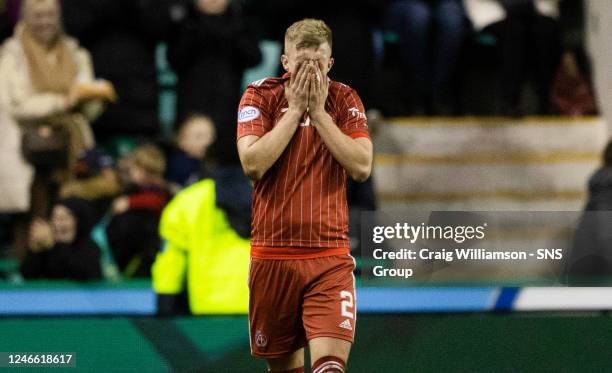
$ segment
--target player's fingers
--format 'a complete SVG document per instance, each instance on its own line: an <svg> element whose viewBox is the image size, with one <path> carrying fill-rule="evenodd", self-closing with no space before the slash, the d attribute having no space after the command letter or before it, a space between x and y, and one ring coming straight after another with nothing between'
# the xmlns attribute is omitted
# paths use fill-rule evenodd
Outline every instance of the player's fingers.
<svg viewBox="0 0 612 373"><path fill-rule="evenodd" d="M329 86L329 81L330 81L327 76L323 74L323 70L321 68L319 71L320 76L321 88L324 92L325 93L327 93Z"/></svg>
<svg viewBox="0 0 612 373"><path fill-rule="evenodd" d="M308 84L309 86L308 88L310 91L311 87L314 91L315 89L315 95L316 93L316 75L313 70L312 72L311 70L310 77Z"/></svg>
<svg viewBox="0 0 612 373"><path fill-rule="evenodd" d="M312 83L312 76L309 80L308 89L307 88L308 96L308 107L310 107L314 99L316 94L314 91L314 86Z"/></svg>
<svg viewBox="0 0 612 373"><path fill-rule="evenodd" d="M305 61L298 61L296 67L295 71L296 71L295 81L297 82L301 79L300 78L304 73L306 69L307 62Z"/></svg>
<svg viewBox="0 0 612 373"><path fill-rule="evenodd" d="M311 78L311 70L312 68L310 64L307 64L304 68L304 72L299 83L299 90L304 93L308 91L309 87L307 85L309 81Z"/></svg>
<svg viewBox="0 0 612 373"><path fill-rule="evenodd" d="M305 78L307 75L307 66L304 64L303 64L298 72L297 76L296 77L295 86L297 90L300 90L303 85L303 82Z"/></svg>
<svg viewBox="0 0 612 373"><path fill-rule="evenodd" d="M322 89L323 85L323 75L317 63L316 69L315 76L317 90L318 92Z"/></svg>
<svg viewBox="0 0 612 373"><path fill-rule="evenodd" d="M299 65L296 65L296 68L293 73L290 74L289 86L292 87L295 83L297 76L299 73Z"/></svg>
<svg viewBox="0 0 612 373"><path fill-rule="evenodd" d="M327 76L322 76L322 86L326 97L329 89L329 84L330 82Z"/></svg>
<svg viewBox="0 0 612 373"><path fill-rule="evenodd" d="M298 88L300 93L303 94L309 93L308 92L308 83L310 79L310 74L306 73L305 73L300 82L300 84Z"/></svg>
<svg viewBox="0 0 612 373"><path fill-rule="evenodd" d="M290 86L292 89L298 86L300 81L300 77L302 74L301 70L296 70L296 71L293 77L293 81L291 82Z"/></svg>
<svg viewBox="0 0 612 373"><path fill-rule="evenodd" d="M310 87L311 96L315 96L313 97L316 101L317 100L318 92L317 88L318 90L316 79L316 75L314 72L311 74Z"/></svg>
<svg viewBox="0 0 612 373"><path fill-rule="evenodd" d="M313 74L310 75L309 84L309 96L317 95L316 94L316 84L315 79Z"/></svg>
<svg viewBox="0 0 612 373"><path fill-rule="evenodd" d="M300 78L301 79L299 84L300 84L301 87L304 87L305 82L309 79L309 76L311 67L309 63L307 62L305 62L302 66L302 74Z"/></svg>
<svg viewBox="0 0 612 373"><path fill-rule="evenodd" d="M327 78L323 71L319 65L318 72L318 78L319 90L321 97L322 101L326 101L327 97L327 87L326 82L327 84Z"/></svg>
<svg viewBox="0 0 612 373"><path fill-rule="evenodd" d="M312 84L313 75L312 72L309 72L307 78L304 82L303 91L305 93L309 93L311 88Z"/></svg>
<svg viewBox="0 0 612 373"><path fill-rule="evenodd" d="M302 74L302 66L298 65L296 65L295 73L293 74L291 74L291 79L290 86L293 87L297 86L299 84L300 78Z"/></svg>

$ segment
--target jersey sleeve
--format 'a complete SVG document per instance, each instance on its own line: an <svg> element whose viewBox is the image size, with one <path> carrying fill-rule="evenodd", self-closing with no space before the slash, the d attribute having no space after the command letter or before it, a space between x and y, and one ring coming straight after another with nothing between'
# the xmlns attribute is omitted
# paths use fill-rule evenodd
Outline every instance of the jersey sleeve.
<svg viewBox="0 0 612 373"><path fill-rule="evenodd" d="M354 90L345 86L346 91L341 93L341 99L339 103L338 124L339 127L343 133L353 138L365 137L370 138L365 110L362 101Z"/></svg>
<svg viewBox="0 0 612 373"><path fill-rule="evenodd" d="M268 100L262 93L260 89L250 85L245 92L240 102L237 115L237 139L249 135L255 135L261 137L272 129L271 118Z"/></svg>

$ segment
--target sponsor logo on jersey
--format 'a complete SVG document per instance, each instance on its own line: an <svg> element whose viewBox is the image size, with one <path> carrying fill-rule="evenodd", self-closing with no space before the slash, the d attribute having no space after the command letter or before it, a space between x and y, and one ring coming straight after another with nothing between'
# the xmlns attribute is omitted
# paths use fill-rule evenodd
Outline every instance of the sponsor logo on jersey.
<svg viewBox="0 0 612 373"><path fill-rule="evenodd" d="M353 330L351 323L349 319L345 319L342 323L339 324L339 327L349 330Z"/></svg>
<svg viewBox="0 0 612 373"><path fill-rule="evenodd" d="M259 109L255 107L251 106L245 106L239 111L238 118L238 122L243 123L243 122L247 122L258 118L261 114Z"/></svg>
<svg viewBox="0 0 612 373"><path fill-rule="evenodd" d="M358 108L354 107L351 108L347 110L351 113L353 117L356 117L362 119L366 119L366 115L359 110Z"/></svg>

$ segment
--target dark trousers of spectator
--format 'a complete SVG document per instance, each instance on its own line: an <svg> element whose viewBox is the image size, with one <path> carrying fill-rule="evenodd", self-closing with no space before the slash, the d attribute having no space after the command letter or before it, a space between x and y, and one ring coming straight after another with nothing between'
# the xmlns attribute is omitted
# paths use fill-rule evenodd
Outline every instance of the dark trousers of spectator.
<svg viewBox="0 0 612 373"><path fill-rule="evenodd" d="M396 0L389 5L385 21L385 28L397 35L400 48L400 56L404 69L406 88L412 102L413 114L421 114L428 105L436 106L447 101L450 82L464 37L465 15L461 0Z"/></svg>
<svg viewBox="0 0 612 373"><path fill-rule="evenodd" d="M58 191L58 186L53 177L54 170L51 168L37 168L35 170L34 176L31 187L31 199L30 212L32 219L37 218L46 219L48 218L51 206L54 201Z"/></svg>
<svg viewBox="0 0 612 373"><path fill-rule="evenodd" d="M500 86L500 108L501 114L516 115L522 113L519 107L523 84L530 70L532 71L538 100L538 114L548 114L550 107L550 86L560 58L560 35L557 21L549 17L539 15L534 12L526 14L510 15L504 20L490 26L486 29L496 35L499 41L499 48L501 63L499 82Z"/></svg>
<svg viewBox="0 0 612 373"><path fill-rule="evenodd" d="M158 222L159 218L155 213L144 210L129 210L122 214L114 216L106 230L108 242L112 250L113 256L117 265L124 276L132 278L150 277L150 269L161 246L158 230Z"/></svg>
<svg viewBox="0 0 612 373"><path fill-rule="evenodd" d="M4 212L0 212L0 258L7 257L12 257L17 258L20 262L24 258L27 251L28 237L29 219L27 213L12 213L2 211ZM0 278L3 278L3 271L0 269ZM9 249L5 251L2 249Z"/></svg>
<svg viewBox="0 0 612 373"><path fill-rule="evenodd" d="M15 253L16 258L21 262L25 257L27 253L29 234L29 224L30 222L27 214L19 214L14 217L14 220L12 226L13 246Z"/></svg>
<svg viewBox="0 0 612 373"><path fill-rule="evenodd" d="M32 220L37 218L44 219L48 219L51 207L55 200L58 192L58 186L53 177L54 169L38 167L35 170L33 179L30 190L30 209L29 214L20 214L16 215L13 225L13 244L16 256L20 261L24 259L27 251L30 224Z"/></svg>

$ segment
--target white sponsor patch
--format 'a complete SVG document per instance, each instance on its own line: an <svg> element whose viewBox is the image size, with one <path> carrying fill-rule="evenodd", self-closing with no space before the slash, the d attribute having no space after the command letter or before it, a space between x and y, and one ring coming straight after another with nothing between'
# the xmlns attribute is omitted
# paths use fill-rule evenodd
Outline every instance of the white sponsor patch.
<svg viewBox="0 0 612 373"><path fill-rule="evenodd" d="M366 119L366 115L359 110L358 108L354 107L351 108L347 110L351 113L353 117L356 117L362 119Z"/></svg>
<svg viewBox="0 0 612 373"><path fill-rule="evenodd" d="M259 109L255 107L251 106L245 106L239 111L238 118L238 122L242 123L243 122L247 122L255 119L259 117L261 113Z"/></svg>

